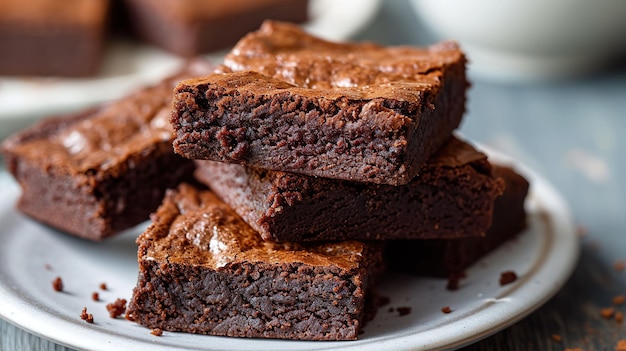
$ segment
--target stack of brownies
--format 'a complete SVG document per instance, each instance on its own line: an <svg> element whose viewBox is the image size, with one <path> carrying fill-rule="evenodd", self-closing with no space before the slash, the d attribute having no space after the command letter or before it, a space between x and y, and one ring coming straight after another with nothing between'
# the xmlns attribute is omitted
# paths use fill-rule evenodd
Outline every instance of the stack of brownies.
<svg viewBox="0 0 626 351"><path fill-rule="evenodd" d="M453 135L464 113L466 91L465 58L455 43L442 43L426 49L403 47L384 48L373 44L335 44L310 36L294 25L267 21L259 30L243 37L212 75L181 81L174 91L172 121L175 132L174 151L196 161L195 178L212 190L201 190L185 184L170 192L152 218L154 224L138 238L140 274L126 317L151 328L230 336L320 340L356 339L373 299L373 290L383 269L385 243L393 266L417 271L426 262L416 254L395 253L405 250L440 252L427 263L443 274L456 276L472 261L524 225L525 181L510 169L493 169L486 156ZM513 199L505 199L502 227L488 239L483 238L492 225L495 200L504 192L506 183L512 183Z"/></svg>
<svg viewBox="0 0 626 351"><path fill-rule="evenodd" d="M7 164L24 189L19 208L39 220L77 235L97 241L141 220L169 186L159 208L152 214L150 227L138 238L139 278L125 317L150 328L215 335L313 340L354 340L373 310L376 285L387 268L449 277L452 289L466 267L525 227L524 200L529 187L525 179L509 168L489 164L485 155L453 134L464 114L466 97L465 57L456 44L447 41L424 49L411 47L382 47L369 43L331 43L312 36L294 25L267 21L259 30L244 36L212 74L189 70L119 102L67 119L46 121L9 139L3 146ZM195 163L194 179L208 188L186 182ZM177 83L170 107L172 82L199 76ZM171 110L170 125L161 118ZM175 153L163 146L173 142ZM123 128L132 121L134 128Z"/></svg>

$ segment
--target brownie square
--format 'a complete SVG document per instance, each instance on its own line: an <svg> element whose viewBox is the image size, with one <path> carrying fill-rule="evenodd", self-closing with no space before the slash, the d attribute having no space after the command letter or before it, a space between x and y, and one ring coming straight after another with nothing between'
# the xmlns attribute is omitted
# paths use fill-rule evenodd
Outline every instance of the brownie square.
<svg viewBox="0 0 626 351"><path fill-rule="evenodd" d="M208 186L266 240L287 241L393 239L422 239L476 237L483 236L491 224L494 199L501 194L503 182L492 174L491 167L485 155L459 139L452 137L440 150L423 165L418 176L411 183L401 186L371 184L318 178L284 172L271 171L212 161L197 161L196 179Z"/></svg>
<svg viewBox="0 0 626 351"><path fill-rule="evenodd" d="M127 318L149 328L222 336L275 338L309 340L355 340L365 320L367 298L376 276L382 269L382 249L380 245L354 241L315 243L282 243L266 242L234 212L211 192L182 184L175 190L168 190L162 204L152 217L153 223L137 240L138 246L139 278L126 314Z"/></svg>
<svg viewBox="0 0 626 351"><path fill-rule="evenodd" d="M0 75L45 75L68 76L88 76L96 73L100 65L110 0L3 0L0 7Z"/></svg>
<svg viewBox="0 0 626 351"><path fill-rule="evenodd" d="M370 43L332 43L307 34L295 25L268 21L259 30L244 37L226 57L224 63L217 71L223 73L181 82L175 90L172 123L176 132L174 147L177 153L192 159L203 159L241 164L254 167L321 177L382 184L401 185L408 183L418 174L422 165L447 139L460 122L464 111L466 95L465 57L456 44L450 42L437 44L427 48L403 47L383 47Z"/></svg>
<svg viewBox="0 0 626 351"><path fill-rule="evenodd" d="M176 1L148 0L124 0L132 26L136 34L145 41L182 56L190 56L226 48L232 46L245 34L258 28L265 19L273 19L294 22L304 22L307 18L308 0L198 0Z"/></svg>
<svg viewBox="0 0 626 351"><path fill-rule="evenodd" d="M193 168L192 162L175 154L171 148L172 130L168 120L170 111L172 87L181 79L198 74L205 74L213 68L192 64L189 69L154 86L146 88L117 101L70 116L50 118L8 138L2 145L2 150L8 169L20 184L22 193L17 206L19 210L35 219L63 231L91 240L100 240L148 219L150 213L157 208L166 188L175 186L183 179L190 179Z"/></svg>
<svg viewBox="0 0 626 351"><path fill-rule="evenodd" d="M386 247L386 255L390 269L400 271L418 274L448 277L452 283L464 275L464 270L479 259L519 233L526 228L526 212L524 206L529 187L528 181L509 167L494 165L493 170L494 175L504 180L505 186L503 195L497 198L494 204L492 224L484 237L443 240L401 240L389 242Z"/></svg>

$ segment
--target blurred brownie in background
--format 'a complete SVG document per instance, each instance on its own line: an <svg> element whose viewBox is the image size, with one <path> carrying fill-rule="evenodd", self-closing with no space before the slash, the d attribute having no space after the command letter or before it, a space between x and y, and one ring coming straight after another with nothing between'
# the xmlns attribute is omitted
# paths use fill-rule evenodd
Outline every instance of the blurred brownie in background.
<svg viewBox="0 0 626 351"><path fill-rule="evenodd" d="M0 0L0 75L88 76L97 73L102 56L105 30L110 4L109 0Z"/></svg>
<svg viewBox="0 0 626 351"><path fill-rule="evenodd" d="M226 48L234 44L243 36L249 32L258 28L265 19L273 19L298 23L307 20L308 0L123 0L126 4L131 25L141 39L181 56L190 56Z"/></svg>

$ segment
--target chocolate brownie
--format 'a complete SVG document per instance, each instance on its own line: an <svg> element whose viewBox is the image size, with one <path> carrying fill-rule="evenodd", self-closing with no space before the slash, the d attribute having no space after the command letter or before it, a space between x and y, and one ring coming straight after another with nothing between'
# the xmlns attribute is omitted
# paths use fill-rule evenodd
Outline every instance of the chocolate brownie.
<svg viewBox="0 0 626 351"><path fill-rule="evenodd" d="M167 79L155 86L146 88L118 101L88 110L69 117L58 117L47 119L5 140L2 146L7 168L14 176L22 187L22 194L18 204L19 210L40 221L66 232L92 240L100 240L145 220L158 206L166 188L175 186L183 179L191 179L192 162L175 154L171 148L172 130L168 121L171 104L171 90L180 79L198 74L204 74L213 69L202 65L190 65L189 70Z"/></svg>
<svg viewBox="0 0 626 351"><path fill-rule="evenodd" d="M281 241L388 239L412 239L482 237L491 224L493 201L502 191L502 182L491 174L491 167L486 156L453 136L441 149L422 166L419 176L407 185L399 186L372 184L326 179L275 171L270 171L231 164L202 160L197 162L196 179L207 185L227 203L266 240Z"/></svg>
<svg viewBox="0 0 626 351"><path fill-rule="evenodd" d="M137 240L138 245L139 277L126 313L127 318L149 328L224 336L276 338L308 340L355 340L366 316L366 295L370 294L375 278L382 269L382 248L379 243L367 243L355 241L316 243L277 243L265 241L234 212L207 189L202 191L183 183L178 189L168 191L162 204L153 216L153 223Z"/></svg>
<svg viewBox="0 0 626 351"><path fill-rule="evenodd" d="M106 21L109 8L109 0L1 0L0 5L0 63L0 75L38 75L83 76L95 74L99 67L102 55Z"/></svg>
<svg viewBox="0 0 626 351"><path fill-rule="evenodd" d="M139 37L148 42L180 55L191 56L232 46L245 34L259 27L264 20L269 18L279 20L294 22L304 22L307 18L308 1L304 0L198 0L176 1L150 0L124 0L129 14L131 25Z"/></svg>
<svg viewBox="0 0 626 351"><path fill-rule="evenodd" d="M308 35L295 25L268 21L259 30L244 37L226 57L217 74L181 82L175 90L172 123L176 132L175 151L188 158L230 162L266 169L293 172L313 176L394 185L406 184L419 173L421 165L444 143L459 124L464 111L467 83L465 75L465 57L456 44L447 41L427 48L401 47L383 47L370 43L333 43Z"/></svg>
<svg viewBox="0 0 626 351"><path fill-rule="evenodd" d="M388 243L386 250L388 262L392 270L453 278L462 276L463 271L473 263L526 228L526 213L524 207L524 203L529 188L529 184L524 177L518 174L512 168L494 165L493 170L494 175L504 180L505 184L504 194L495 200L492 224L485 237L444 240L401 240Z"/></svg>

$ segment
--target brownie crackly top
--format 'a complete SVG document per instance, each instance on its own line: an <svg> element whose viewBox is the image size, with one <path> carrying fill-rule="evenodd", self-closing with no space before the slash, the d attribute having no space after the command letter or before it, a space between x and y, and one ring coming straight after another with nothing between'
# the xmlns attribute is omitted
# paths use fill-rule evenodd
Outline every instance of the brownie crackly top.
<svg viewBox="0 0 626 351"><path fill-rule="evenodd" d="M216 269L235 262L265 262L276 264L298 262L313 266L324 266L333 265L346 270L356 269L367 247L364 243L354 241L304 244L290 243L278 243L262 240L259 234L246 224L232 209L222 202L210 191L199 192L189 185L183 184L175 191L168 192L151 228L145 232L141 239L154 241L145 256L158 261L165 260L171 263L202 265Z"/></svg>
<svg viewBox="0 0 626 351"><path fill-rule="evenodd" d="M206 74L207 68L191 65L190 70L171 77L159 84L139 91L121 100L85 112L72 118L63 117L45 120L38 125L14 136L3 143L3 149L8 150L44 167L56 167L70 174L76 174L98 169L107 170L117 167L133 154L146 153L163 143L170 143L173 137L169 117L173 88L178 81L194 75L192 71L197 68L201 71L197 74Z"/></svg>
<svg viewBox="0 0 626 351"><path fill-rule="evenodd" d="M440 83L443 67L466 61L457 44L453 42L445 42L426 48L420 48L404 46L384 47L371 43L333 43L308 34L295 25L277 22L266 21L259 30L244 37L225 58L224 63L217 71L221 72L244 71L250 70L305 88L325 89L332 88L339 89L374 86L384 90L397 85L415 84L422 90L424 85L435 85ZM383 90L379 95L385 95Z"/></svg>

